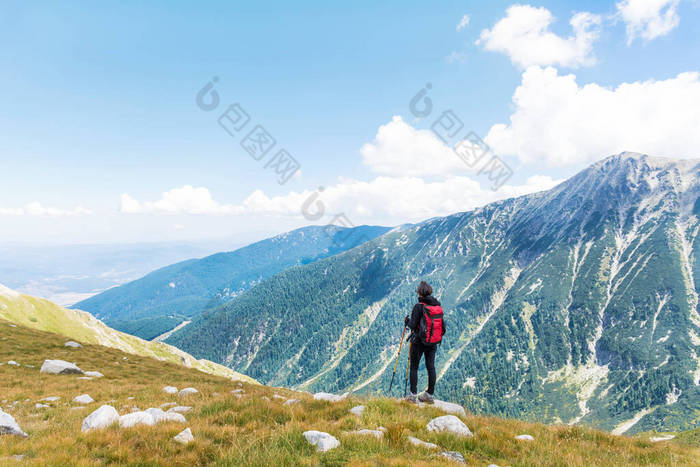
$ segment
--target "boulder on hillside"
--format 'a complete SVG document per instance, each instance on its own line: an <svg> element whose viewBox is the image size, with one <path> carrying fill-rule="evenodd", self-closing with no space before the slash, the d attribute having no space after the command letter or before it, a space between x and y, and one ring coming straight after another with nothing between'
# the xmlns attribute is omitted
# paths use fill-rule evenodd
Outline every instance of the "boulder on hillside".
<svg viewBox="0 0 700 467"><path fill-rule="evenodd" d="M427 426L428 431L435 432L445 432L454 434L460 436L470 437L474 435L472 433L469 429L460 419L453 415L447 415L435 418L428 423Z"/></svg>
<svg viewBox="0 0 700 467"><path fill-rule="evenodd" d="M193 435L192 434L190 428L187 428L181 432L173 438L173 440L179 443L183 444L187 444L190 442L194 441Z"/></svg>
<svg viewBox="0 0 700 467"><path fill-rule="evenodd" d="M83 374L84 372L78 367L73 363L68 362L61 360L45 360L40 370L41 373L54 374Z"/></svg>
<svg viewBox="0 0 700 467"><path fill-rule="evenodd" d="M104 405L94 411L84 419L81 430L85 432L97 429L105 428L119 421L119 415L115 408L109 405Z"/></svg>
<svg viewBox="0 0 700 467"><path fill-rule="evenodd" d="M384 435L384 432L379 430L364 429L360 429L358 430L350 431L349 434L353 435L368 436L372 436L378 439L382 439Z"/></svg>
<svg viewBox="0 0 700 467"><path fill-rule="evenodd" d="M191 406L176 406L169 409L168 412L185 413L189 412L192 408Z"/></svg>
<svg viewBox="0 0 700 467"><path fill-rule="evenodd" d="M43 408L47 408L51 407L47 404L40 403L36 403L35 406L35 408L39 409Z"/></svg>
<svg viewBox="0 0 700 467"><path fill-rule="evenodd" d="M64 344L65 347L76 348L81 348L83 347L80 343L72 341L69 341Z"/></svg>
<svg viewBox="0 0 700 467"><path fill-rule="evenodd" d="M425 407L434 407L439 409L446 413L464 417L466 417L466 411L461 405L440 400L435 399L433 404L427 404L420 402L418 406Z"/></svg>
<svg viewBox="0 0 700 467"><path fill-rule="evenodd" d="M350 413L359 417L361 417L363 413L366 408L364 405L360 405L354 407L349 410Z"/></svg>
<svg viewBox="0 0 700 467"><path fill-rule="evenodd" d="M515 439L520 440L530 441L534 441L534 437L528 434L523 434L515 436Z"/></svg>
<svg viewBox="0 0 700 467"><path fill-rule="evenodd" d="M15 366L20 366L20 364L13 360L11 360L7 362L8 365Z"/></svg>
<svg viewBox="0 0 700 467"><path fill-rule="evenodd" d="M177 422L186 423L186 419L182 414L175 412L170 411L166 412L158 408L148 408L145 412L151 415L154 419L154 423L169 422Z"/></svg>
<svg viewBox="0 0 700 467"><path fill-rule="evenodd" d="M439 453L439 455L448 459L454 462L465 464L465 460L462 454L458 452L452 451L444 451Z"/></svg>
<svg viewBox="0 0 700 467"><path fill-rule="evenodd" d="M172 386L165 386L164 388L163 386L163 391L169 394L174 394L178 392L178 390L176 387Z"/></svg>
<svg viewBox="0 0 700 467"><path fill-rule="evenodd" d="M119 424L121 428L129 428L138 425L154 425L155 421L154 417L150 413L143 411L137 411L119 417Z"/></svg>
<svg viewBox="0 0 700 467"><path fill-rule="evenodd" d="M342 395L337 395L329 393L323 392L319 392L314 394L314 396L313 396L315 400L325 400L331 402L339 402L343 400L347 397L348 393L346 393Z"/></svg>
<svg viewBox="0 0 700 467"><path fill-rule="evenodd" d="M12 415L9 414L0 409L0 435L10 434L23 437L27 437L26 433L22 431Z"/></svg>
<svg viewBox="0 0 700 467"><path fill-rule="evenodd" d="M325 452L340 446L340 442L334 437L328 433L311 430L303 433L304 438L311 444L317 447L317 452Z"/></svg>
<svg viewBox="0 0 700 467"><path fill-rule="evenodd" d="M40 401L44 401L53 402L60 400L62 398L59 396L49 396L51 397L47 397L40 399Z"/></svg>
<svg viewBox="0 0 700 467"><path fill-rule="evenodd" d="M181 397L193 395L198 393L199 392L197 389L190 387L179 390L178 397Z"/></svg>
<svg viewBox="0 0 700 467"><path fill-rule="evenodd" d="M436 444L423 441L419 439L412 436L408 436L408 440L412 445L429 449L437 449L439 448Z"/></svg>
<svg viewBox="0 0 700 467"><path fill-rule="evenodd" d="M105 376L101 373L97 371L87 371L84 373L86 377L99 378L101 378Z"/></svg>
<svg viewBox="0 0 700 467"><path fill-rule="evenodd" d="M82 404L89 404L95 402L93 398L88 394L84 394L74 398L73 401L74 402Z"/></svg>

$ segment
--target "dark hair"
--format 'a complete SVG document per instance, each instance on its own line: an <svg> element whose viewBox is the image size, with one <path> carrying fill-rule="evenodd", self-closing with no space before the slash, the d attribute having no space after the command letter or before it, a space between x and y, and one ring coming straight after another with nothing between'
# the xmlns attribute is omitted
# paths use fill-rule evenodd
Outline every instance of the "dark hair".
<svg viewBox="0 0 700 467"><path fill-rule="evenodd" d="M431 295L433 291L431 285L424 281L421 281L417 289L417 293L421 296L426 297Z"/></svg>

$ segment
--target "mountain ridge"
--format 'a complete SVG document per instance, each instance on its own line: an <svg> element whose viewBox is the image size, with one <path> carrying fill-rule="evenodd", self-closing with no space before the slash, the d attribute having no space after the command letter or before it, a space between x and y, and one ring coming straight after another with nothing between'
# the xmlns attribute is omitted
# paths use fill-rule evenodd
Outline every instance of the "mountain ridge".
<svg viewBox="0 0 700 467"><path fill-rule="evenodd" d="M438 393L475 411L566 423L581 423L616 431L698 426L700 370L700 324L696 289L700 284L698 231L699 161L676 161L625 152L599 161L550 190L495 202L474 210L427 221L403 231L388 233L345 253L278 274L173 334L167 342L243 371L267 383L342 391L360 388L369 393L381 392L397 348L401 321L412 304L416 282L422 279L430 280L446 310L449 333L438 355ZM317 333L310 333L305 323L318 323ZM256 310L255 321L246 317L246 310Z"/></svg>

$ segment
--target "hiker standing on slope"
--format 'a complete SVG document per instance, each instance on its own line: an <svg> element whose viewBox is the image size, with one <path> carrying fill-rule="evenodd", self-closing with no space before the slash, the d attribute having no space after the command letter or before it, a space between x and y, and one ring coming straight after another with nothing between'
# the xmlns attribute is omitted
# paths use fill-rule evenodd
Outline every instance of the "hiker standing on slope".
<svg viewBox="0 0 700 467"><path fill-rule="evenodd" d="M412 332L409 338L411 342L410 353L410 394L406 397L407 401L414 403L418 402L433 403L436 379L435 358L437 346L441 341L445 331L445 327L442 308L440 302L432 296L433 289L426 281L421 281L417 289L418 297L418 303L414 306L410 317L405 316L405 325L409 327ZM418 369L422 355L425 355L425 364L428 374L428 389L417 396Z"/></svg>

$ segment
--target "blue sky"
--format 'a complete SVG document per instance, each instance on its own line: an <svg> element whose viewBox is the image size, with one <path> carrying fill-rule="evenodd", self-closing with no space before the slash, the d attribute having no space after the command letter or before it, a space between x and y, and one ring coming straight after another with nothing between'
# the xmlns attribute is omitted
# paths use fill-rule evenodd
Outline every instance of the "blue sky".
<svg viewBox="0 0 700 467"><path fill-rule="evenodd" d="M195 2L3 2L0 6L0 94L4 106L0 118L0 242L85 243L184 240L227 237L248 241L310 223L331 223L334 214L344 213L352 223L396 224L473 208L496 199L548 188L594 161L625 149L672 157L698 158L700 83L696 74L700 60L700 12L696 1L626 0L598 2L541 2L517 5L510 2ZM514 172L498 190L491 190L488 180L450 154L428 129L440 112L451 108L469 130L477 132ZM263 162L254 161L239 145L244 133L232 139L217 123L218 115L236 101L277 140L301 164L301 171L282 186ZM429 118L417 119L409 111L409 100L428 82L435 111ZM195 95L214 75L221 105L207 113L195 106ZM325 215L312 221L301 215L301 205L319 185L324 187ZM468 23L457 28L466 14Z"/></svg>

